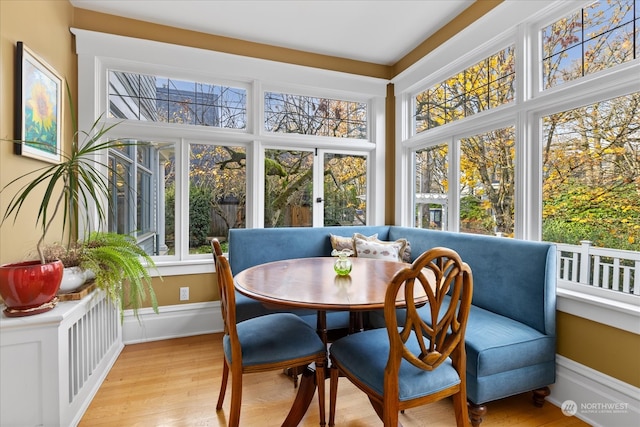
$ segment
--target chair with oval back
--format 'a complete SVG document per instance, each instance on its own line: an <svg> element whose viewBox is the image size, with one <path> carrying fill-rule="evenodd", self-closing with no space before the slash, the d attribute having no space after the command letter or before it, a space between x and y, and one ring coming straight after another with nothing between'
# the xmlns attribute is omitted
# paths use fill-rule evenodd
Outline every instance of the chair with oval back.
<svg viewBox="0 0 640 427"><path fill-rule="evenodd" d="M221 411L224 400L229 372L231 376L231 403L228 423L230 427L239 427L240 412L242 397L242 374L278 370L291 366L315 364L320 416L320 425L325 425L325 362L327 355L325 345L313 327L303 321L300 317L290 313L279 313L269 314L249 319L236 324L234 282L228 260L223 254L218 241L214 239L212 245L220 293L225 332L223 339L224 360L222 381L216 409Z"/></svg>
<svg viewBox="0 0 640 427"><path fill-rule="evenodd" d="M347 336L334 342L330 348L331 368L329 425L334 426L338 383L338 376L343 375L368 395L370 402L386 427L398 425L398 412L413 407L437 401L452 395L457 426L469 426L466 392L466 358L464 336L472 298L473 283L471 270L455 251L445 248L433 248L420 255L411 265L396 273L386 292L384 312L386 328L374 329ZM430 321L423 321L417 308L424 306L414 301L414 287L422 286L428 297L428 306L430 310ZM406 318L399 322L397 306L399 300L406 301Z"/></svg>

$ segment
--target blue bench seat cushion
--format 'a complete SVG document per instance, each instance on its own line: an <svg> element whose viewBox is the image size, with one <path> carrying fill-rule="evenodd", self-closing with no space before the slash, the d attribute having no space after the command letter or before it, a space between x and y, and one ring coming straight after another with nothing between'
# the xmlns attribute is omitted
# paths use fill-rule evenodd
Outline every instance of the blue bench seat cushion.
<svg viewBox="0 0 640 427"><path fill-rule="evenodd" d="M389 341L386 327L353 334L338 340L331 345L330 350L331 354L337 358L343 366L359 380L374 390L381 396L384 392L384 372L389 353ZM406 361L402 360L399 373L399 400L403 401L431 394L460 383L460 379L450 360L446 361L436 369L432 371L425 371L418 368ZM409 339L407 346L416 354L420 354L419 345L415 339Z"/></svg>
<svg viewBox="0 0 640 427"><path fill-rule="evenodd" d="M472 305L470 312L465 337L465 345L467 356L467 372L475 377L481 377L543 363L555 360L555 337L542 334L538 331L519 322L484 309ZM385 328L383 311L374 311L368 314L370 325L377 328ZM430 325L430 318L429 307L425 306L417 310L424 313L421 317ZM404 310L398 309L398 316L399 322L404 321Z"/></svg>
<svg viewBox="0 0 640 427"><path fill-rule="evenodd" d="M502 316L481 308L472 306L470 313L465 337L467 354L467 372L477 377L481 377L547 362L555 363L555 337L543 334L536 330L512 319Z"/></svg>

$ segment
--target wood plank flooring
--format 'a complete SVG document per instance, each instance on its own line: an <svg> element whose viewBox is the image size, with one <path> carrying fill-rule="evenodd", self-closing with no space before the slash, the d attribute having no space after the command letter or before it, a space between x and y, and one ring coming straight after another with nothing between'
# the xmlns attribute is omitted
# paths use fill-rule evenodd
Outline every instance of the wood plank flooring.
<svg viewBox="0 0 640 427"><path fill-rule="evenodd" d="M103 426L140 427L160 426L173 427L226 426L230 397L230 384L222 411L216 412L215 407L219 390L222 362L222 334L202 335L126 346L81 420L79 427L99 427ZM296 393L292 381L280 372L275 371L268 373L244 375L241 426L260 427L280 426L290 407ZM542 409L532 406L530 393L489 403L483 427L560 427L589 425L576 418L564 416L559 408L547 402ZM336 426L359 427L381 426L380 422L364 394L343 378L339 383ZM450 399L407 411L399 417L404 427L433 427L456 426ZM315 397L301 424L303 427L319 425L317 398ZM327 412L329 398L327 380Z"/></svg>

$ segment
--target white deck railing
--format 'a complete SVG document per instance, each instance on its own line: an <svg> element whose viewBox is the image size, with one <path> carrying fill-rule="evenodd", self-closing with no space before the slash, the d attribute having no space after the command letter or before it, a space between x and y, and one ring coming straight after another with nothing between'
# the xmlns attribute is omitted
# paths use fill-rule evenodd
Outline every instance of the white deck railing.
<svg viewBox="0 0 640 427"><path fill-rule="evenodd" d="M580 245L556 244L558 249L558 279L578 284L617 291L625 294L640 295L640 252L614 249L593 247L591 241L582 241Z"/></svg>

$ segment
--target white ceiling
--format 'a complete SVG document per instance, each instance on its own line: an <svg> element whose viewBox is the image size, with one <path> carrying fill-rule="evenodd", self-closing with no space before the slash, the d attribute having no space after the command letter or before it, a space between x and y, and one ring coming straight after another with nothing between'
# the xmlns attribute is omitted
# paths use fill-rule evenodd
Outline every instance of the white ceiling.
<svg viewBox="0 0 640 427"><path fill-rule="evenodd" d="M473 0L263 0L69 0L76 7L206 33L316 53L388 65L395 63L474 2Z"/></svg>

